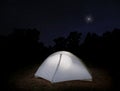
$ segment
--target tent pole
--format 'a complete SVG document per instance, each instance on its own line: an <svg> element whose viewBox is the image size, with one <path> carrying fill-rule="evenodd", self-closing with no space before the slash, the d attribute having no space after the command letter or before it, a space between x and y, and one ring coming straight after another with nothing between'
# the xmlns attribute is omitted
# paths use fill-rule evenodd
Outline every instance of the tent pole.
<svg viewBox="0 0 120 91"><path fill-rule="evenodd" d="M54 73L52 79L52 83L53 81L55 76L60 64L62 56L62 54L60 54L60 56L58 64Z"/></svg>

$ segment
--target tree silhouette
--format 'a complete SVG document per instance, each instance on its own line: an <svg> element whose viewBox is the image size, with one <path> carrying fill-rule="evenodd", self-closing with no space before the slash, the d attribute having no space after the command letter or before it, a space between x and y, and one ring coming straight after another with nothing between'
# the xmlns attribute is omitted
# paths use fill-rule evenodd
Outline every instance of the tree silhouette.
<svg viewBox="0 0 120 91"><path fill-rule="evenodd" d="M68 51L70 51L74 53L77 53L79 49L80 43L80 41L82 33L80 33L76 31L72 32L71 32L67 38L66 41L67 41L66 46Z"/></svg>
<svg viewBox="0 0 120 91"><path fill-rule="evenodd" d="M81 57L82 58L88 63L92 63L97 66L102 63L100 63L102 59L102 57L101 59L102 51L102 46L103 48L102 44L102 40L101 36L98 36L98 35L94 33L90 33L88 32L86 37L84 41L80 47L81 55L80 53Z"/></svg>
<svg viewBox="0 0 120 91"><path fill-rule="evenodd" d="M66 48L66 39L64 37L60 37L55 39L54 38L55 46L54 47L55 51L65 50Z"/></svg>
<svg viewBox="0 0 120 91"><path fill-rule="evenodd" d="M16 29L13 31L14 32L5 37L6 39L6 45L5 43L6 47L5 48L6 52L5 56L8 56L6 57L5 57L9 66L11 63L11 66L12 64L11 69L13 68L13 71L15 67L16 69L23 66L32 64L33 63L44 61L40 59L44 59L44 56L45 58L47 54L43 51L47 50L47 49L42 42L39 42L39 38L40 32L38 30L34 29ZM6 59L9 58L9 61Z"/></svg>
<svg viewBox="0 0 120 91"><path fill-rule="evenodd" d="M75 32L71 32L67 38L61 37L57 37L59 38L54 39L55 44L53 48L54 51L65 50L72 52L77 54L77 53L79 49L80 43L80 39L82 34L76 31Z"/></svg>

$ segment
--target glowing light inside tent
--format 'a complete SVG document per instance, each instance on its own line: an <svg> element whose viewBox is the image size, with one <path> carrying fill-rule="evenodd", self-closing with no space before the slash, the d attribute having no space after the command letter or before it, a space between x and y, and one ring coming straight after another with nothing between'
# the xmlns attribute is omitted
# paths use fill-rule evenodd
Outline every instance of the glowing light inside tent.
<svg viewBox="0 0 120 91"><path fill-rule="evenodd" d="M46 59L50 61L47 61L47 64L51 66L57 65L55 64L58 63L58 62L60 58L60 56L58 55L54 55L54 56L47 58L49 59ZM53 61L53 59L54 59L54 60Z"/></svg>
<svg viewBox="0 0 120 91"><path fill-rule="evenodd" d="M72 62L71 58L66 55L62 55L62 59L60 60L64 60L60 62L60 67L65 70L69 69L71 66Z"/></svg>
<svg viewBox="0 0 120 91"><path fill-rule="evenodd" d="M69 52L64 51L61 51L54 53L47 58L38 69L35 74L35 77L41 77L53 83L54 82L59 82L73 80L82 80L91 81L92 79L92 77L85 66L82 62L82 60L81 60L71 53Z"/></svg>

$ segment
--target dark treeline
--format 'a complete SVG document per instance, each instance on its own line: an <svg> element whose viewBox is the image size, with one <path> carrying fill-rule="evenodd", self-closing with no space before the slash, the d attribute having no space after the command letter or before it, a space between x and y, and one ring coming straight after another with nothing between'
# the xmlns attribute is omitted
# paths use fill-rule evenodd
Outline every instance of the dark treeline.
<svg viewBox="0 0 120 91"><path fill-rule="evenodd" d="M19 68L27 66L32 64L39 63L39 64L43 62L45 58L54 52L64 50L69 51L76 55L80 58L87 64L90 65L88 64L98 67L102 67L108 69L112 75L114 73L113 77L114 76L120 77L118 76L120 76L118 72L119 72L119 63L120 59L119 55L120 49L120 29L115 29L111 32L106 32L102 34L104 35L99 36L95 33L87 33L85 40L81 44L81 39L82 33L76 31L72 32L66 37L59 37L53 40L55 44L56 45L52 46L46 47L43 43L38 41L39 39L40 32L35 29L15 29L12 33L7 36L0 36L0 46L1 62L0 66L1 68L1 72L4 73L7 78L7 75L13 71L14 71Z"/></svg>
<svg viewBox="0 0 120 91"><path fill-rule="evenodd" d="M120 46L119 41L120 43L120 29L115 29L111 32L106 32L102 34L104 35L99 36L95 33L87 33L85 40L81 44L81 39L82 33L80 33L76 31L72 32L66 37L59 37L53 40L55 44L56 45L47 47L41 42L39 42L39 40L40 32L35 29L15 29L12 33L7 36L0 36L0 42L1 56L1 60L3 63L7 63L11 65L13 66L11 67L17 66L17 67L26 65L27 64L39 63L43 62L46 57L52 53L58 51L63 51L61 50L69 51L76 55L89 64L94 64L92 65L97 66L108 67L115 66L119 59L119 55Z"/></svg>

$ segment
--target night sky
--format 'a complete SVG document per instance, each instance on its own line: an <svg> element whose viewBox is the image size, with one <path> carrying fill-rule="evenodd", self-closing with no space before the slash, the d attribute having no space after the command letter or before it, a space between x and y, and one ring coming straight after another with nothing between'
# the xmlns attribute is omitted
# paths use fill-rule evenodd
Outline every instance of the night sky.
<svg viewBox="0 0 120 91"><path fill-rule="evenodd" d="M94 32L98 34L101 34L106 31L110 31L114 29L115 28L120 28L120 0L77 0L79 1L73 0L63 0L65 1L59 0L54 1L50 0L2 0L4 1L0 1L0 34L5 35L9 34L14 28L34 28L38 29L41 33L40 40L44 42L46 46L47 45L51 44L54 42L52 40L57 37L62 36L66 36L72 31L78 31L83 33L83 37L88 32Z"/></svg>

